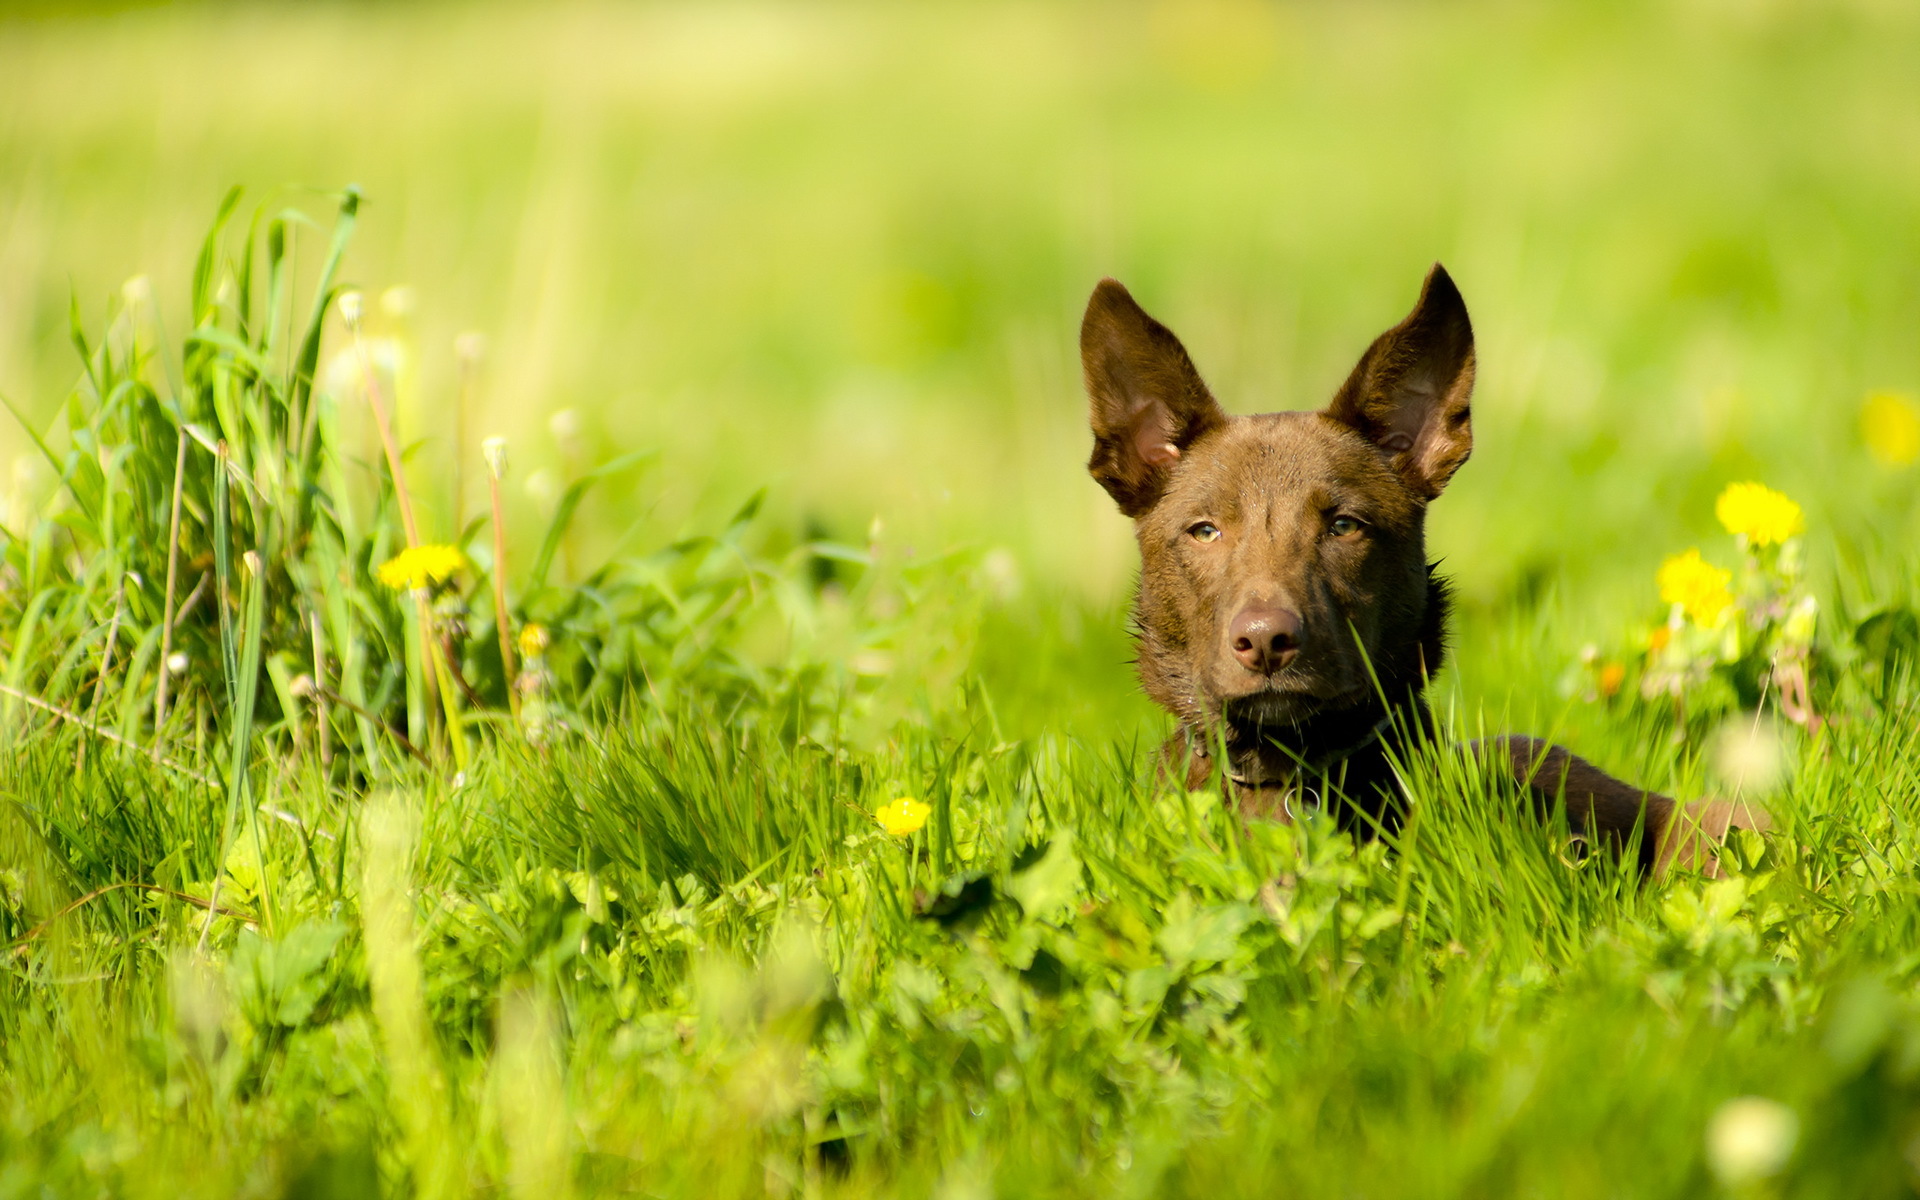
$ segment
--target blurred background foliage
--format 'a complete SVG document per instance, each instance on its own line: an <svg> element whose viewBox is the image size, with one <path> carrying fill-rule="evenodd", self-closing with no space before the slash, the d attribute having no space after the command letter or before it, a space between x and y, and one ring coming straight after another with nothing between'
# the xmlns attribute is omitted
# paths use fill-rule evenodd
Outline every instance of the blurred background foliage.
<svg viewBox="0 0 1920 1200"><path fill-rule="evenodd" d="M1203 2L1114 4L246 4L10 6L0 37L0 392L38 421L51 418L76 376L67 308L98 329L132 268L149 273L167 334L180 333L195 249L227 184L320 214L348 180L369 197L342 281L395 296L368 324L407 349L401 413L431 536L450 537L450 430L461 331L488 339L469 437L503 433L513 451L515 544L534 544L566 479L636 447L661 451L656 468L606 479L581 509L575 569L719 526L759 487L783 536L864 544L876 522L903 551L998 550L1000 590L1023 598L988 617L980 666L1025 674L1009 720L1111 726L1150 717L1131 693L1119 620L1133 558L1126 526L1080 469L1087 443L1072 333L1092 282L1116 274L1181 335L1231 410L1317 406L1372 336L1404 312L1428 263L1445 260L1470 299L1482 350L1475 461L1433 513L1432 542L1465 598L1454 688L1467 700L1572 723L1553 684L1580 644L1653 607L1651 575L1662 555L1712 530L1711 499L1729 478L1759 477L1807 504L1816 577L1914 534L1914 472L1875 463L1857 433L1865 396L1920 387L1915 208L1920 199L1920 12L1900 3L1697 0L1559 5ZM44 500L53 483L17 427L0 430L10 526ZM326 231L295 232L299 269L318 274ZM464 515L477 511L481 473L469 465Z"/></svg>

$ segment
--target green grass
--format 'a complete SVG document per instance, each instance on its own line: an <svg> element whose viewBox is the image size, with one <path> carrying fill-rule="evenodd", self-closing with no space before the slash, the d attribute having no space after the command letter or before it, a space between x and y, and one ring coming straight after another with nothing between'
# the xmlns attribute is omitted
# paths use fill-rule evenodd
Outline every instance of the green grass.
<svg viewBox="0 0 1920 1200"><path fill-rule="evenodd" d="M1916 20L1897 6L1673 5L1096 5L38 6L0 19L0 392L15 409L0 553L0 1195L150 1195L1907 1195L1920 1183L1920 681L1914 674L1918 470L1874 461L1857 425L1868 392L1915 392ZM1453 662L1435 693L1449 739L1526 729L1687 799L1727 786L1713 731L1755 702L1751 658L1719 673L1678 724L1665 703L1578 698L1582 645L1636 662L1661 557L1694 543L1726 562L1711 502L1729 480L1762 478L1805 505L1821 732L1787 729L1776 836L1734 845L1725 879L1634 880L1605 860L1576 861L1458 752L1437 747L1405 764L1417 815L1390 845L1240 820L1155 778L1160 720L1126 675L1127 527L1088 479L1072 330L1090 283L1116 273L1179 332L1233 410L1316 405L1439 257L1463 284L1481 341L1475 458L1433 511L1432 542L1462 596ZM426 541L460 545L467 564L421 608L374 577L407 540L363 380L372 363ZM1708 1128L1746 1095L1784 1104L1799 1134L1778 1174L1741 1182L1714 1173ZM506 564L495 563L480 437L507 437ZM893 839L869 815L899 795L933 806L920 832ZM508 671L496 634L546 627L545 651ZM478 375L461 377L455 333L488 335ZM344 287L368 292L359 343L338 316Z"/></svg>

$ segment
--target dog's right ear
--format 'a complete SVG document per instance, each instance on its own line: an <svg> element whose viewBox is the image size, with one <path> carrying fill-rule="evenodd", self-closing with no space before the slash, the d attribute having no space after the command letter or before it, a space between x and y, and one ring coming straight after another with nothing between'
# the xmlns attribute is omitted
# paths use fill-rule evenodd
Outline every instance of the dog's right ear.
<svg viewBox="0 0 1920 1200"><path fill-rule="evenodd" d="M1121 284L1109 277L1094 289L1081 328L1080 347L1095 444L1088 468L1127 516L1138 518L1160 499L1170 468L1197 438L1226 424L1226 415L1211 395L1177 337L1143 311Z"/></svg>
<svg viewBox="0 0 1920 1200"><path fill-rule="evenodd" d="M1404 321L1375 339L1325 412L1373 442L1414 492L1427 500L1437 497L1472 451L1470 400L1475 374L1475 354L1472 328L1463 299L1448 273L1437 262L1426 277L1418 303Z"/></svg>

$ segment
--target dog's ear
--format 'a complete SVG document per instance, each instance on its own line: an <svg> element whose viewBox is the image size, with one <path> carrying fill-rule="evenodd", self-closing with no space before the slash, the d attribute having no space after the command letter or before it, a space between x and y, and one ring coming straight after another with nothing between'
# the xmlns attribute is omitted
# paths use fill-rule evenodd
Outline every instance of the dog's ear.
<svg viewBox="0 0 1920 1200"><path fill-rule="evenodd" d="M1375 339L1325 412L1359 432L1389 456L1390 463L1416 493L1428 499L1437 496L1471 453L1470 398L1476 370L1473 337L1465 302L1445 269L1437 263L1427 276L1418 302L1405 320Z"/></svg>
<svg viewBox="0 0 1920 1200"><path fill-rule="evenodd" d="M1176 336L1142 310L1121 283L1105 278L1094 290L1083 320L1080 341L1084 379L1090 402L1090 422L1096 443L1088 468L1128 517L1140 517L1158 502L1170 468L1198 437L1225 424L1227 416L1215 401Z"/></svg>

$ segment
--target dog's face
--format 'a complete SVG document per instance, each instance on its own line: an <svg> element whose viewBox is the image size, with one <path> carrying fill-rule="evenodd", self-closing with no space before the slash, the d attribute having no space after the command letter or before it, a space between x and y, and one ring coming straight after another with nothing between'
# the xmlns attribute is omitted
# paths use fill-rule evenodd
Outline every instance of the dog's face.
<svg viewBox="0 0 1920 1200"><path fill-rule="evenodd" d="M1110 279L1095 289L1082 327L1081 348L1096 446L1088 468L1135 523L1143 564L1137 614L1141 677L1150 696L1189 724L1209 728L1222 718L1237 727L1297 726L1314 716L1364 706L1388 667L1419 660L1431 599L1424 547L1425 509L1471 452L1469 402L1474 370L1472 335L1464 304L1448 276L1435 267L1410 317L1375 341L1326 410L1229 417L1216 403L1177 339Z"/></svg>

